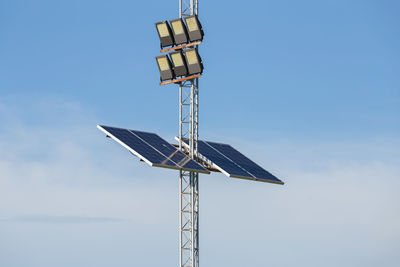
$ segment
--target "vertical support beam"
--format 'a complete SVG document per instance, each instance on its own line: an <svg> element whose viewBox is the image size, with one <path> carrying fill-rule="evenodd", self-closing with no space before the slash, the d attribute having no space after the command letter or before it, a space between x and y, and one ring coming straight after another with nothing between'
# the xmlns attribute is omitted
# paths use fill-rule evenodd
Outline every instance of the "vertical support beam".
<svg viewBox="0 0 400 267"><path fill-rule="evenodd" d="M195 172L190 172L181 170L180 173L180 253L180 267L199 267L199 174ZM197 143L199 134L198 131L198 121L199 117L198 112L199 93L198 78L188 81L184 81L179 84L179 136L180 140L187 140L189 144L189 155L192 159L196 158L198 154ZM198 14L198 0L179 0L179 17L183 18L190 15ZM179 144L180 149L183 149L182 143Z"/></svg>
<svg viewBox="0 0 400 267"><path fill-rule="evenodd" d="M199 267L199 174L196 172L190 172L181 170L180 173L180 267ZM180 85L180 110L179 114L180 120L180 125L179 130L180 140L188 140L190 149L190 157L197 158L198 123L198 80L188 81ZM182 149L182 144L179 145Z"/></svg>

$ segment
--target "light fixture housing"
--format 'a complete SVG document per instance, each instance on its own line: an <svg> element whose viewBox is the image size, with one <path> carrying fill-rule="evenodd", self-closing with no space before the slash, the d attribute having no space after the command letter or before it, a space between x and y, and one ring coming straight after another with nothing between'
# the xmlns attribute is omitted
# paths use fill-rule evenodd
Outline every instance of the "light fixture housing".
<svg viewBox="0 0 400 267"><path fill-rule="evenodd" d="M196 15L192 15L184 18L186 25L187 30L189 39L190 42L199 41L200 41L203 39L204 33L201 25Z"/></svg>
<svg viewBox="0 0 400 267"><path fill-rule="evenodd" d="M171 59L174 72L176 77L181 76L186 76L188 72L186 64L186 61L181 51L177 51L169 54L169 55Z"/></svg>
<svg viewBox="0 0 400 267"><path fill-rule="evenodd" d="M172 30L175 43L175 45L179 45L184 44L188 42L188 37L187 33L186 28L181 18L173 20L170 20L170 23Z"/></svg>
<svg viewBox="0 0 400 267"><path fill-rule="evenodd" d="M171 62L168 56L166 55L161 55L163 56L158 56L157 55L156 60L160 73L160 80L162 81L174 79L175 77L172 67Z"/></svg>
<svg viewBox="0 0 400 267"><path fill-rule="evenodd" d="M160 46L161 48L174 45L174 40L171 28L167 21L163 21L155 23L157 31L159 36L160 42Z"/></svg>
<svg viewBox="0 0 400 267"><path fill-rule="evenodd" d="M193 49L188 49L184 51L184 54L188 70L188 75L199 74L201 74L203 71L203 65L200 57L196 48L191 48Z"/></svg>

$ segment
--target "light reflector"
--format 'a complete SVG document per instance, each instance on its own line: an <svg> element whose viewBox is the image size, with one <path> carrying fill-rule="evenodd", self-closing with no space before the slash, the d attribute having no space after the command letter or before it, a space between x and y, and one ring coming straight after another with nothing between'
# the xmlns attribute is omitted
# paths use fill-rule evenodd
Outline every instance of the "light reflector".
<svg viewBox="0 0 400 267"><path fill-rule="evenodd" d="M186 28L182 20L182 19L178 18L180 19L172 20L170 22L175 42L175 46L176 45L184 44L188 42L187 31L186 33Z"/></svg>
<svg viewBox="0 0 400 267"><path fill-rule="evenodd" d="M189 41L192 42L202 40L204 35L201 24L200 23L196 15L191 15L193 16L189 16L185 17L185 21L187 28L188 35L189 37Z"/></svg>
<svg viewBox="0 0 400 267"><path fill-rule="evenodd" d="M169 54L172 61L173 69L176 77L180 76L184 76L187 75L187 68L186 63L182 54L181 51L177 51Z"/></svg>
<svg viewBox="0 0 400 267"><path fill-rule="evenodd" d="M174 41L171 29L167 21L164 21L156 23L156 27L160 40L160 44L161 48L174 45Z"/></svg>
<svg viewBox="0 0 400 267"><path fill-rule="evenodd" d="M172 79L175 77L174 74L171 64L171 63L167 55L163 55L161 56L157 56L156 59L157 63L160 73L160 80L163 81Z"/></svg>
<svg viewBox="0 0 400 267"><path fill-rule="evenodd" d="M194 49L188 49L184 51L184 53L187 65L189 75L197 74L201 74L203 70L203 67L202 62L200 56L199 56L196 48L192 48Z"/></svg>

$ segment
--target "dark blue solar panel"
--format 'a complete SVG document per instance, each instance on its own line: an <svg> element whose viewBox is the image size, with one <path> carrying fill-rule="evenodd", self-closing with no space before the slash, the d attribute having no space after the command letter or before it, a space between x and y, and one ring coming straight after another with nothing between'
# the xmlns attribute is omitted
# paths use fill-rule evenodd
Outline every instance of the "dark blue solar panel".
<svg viewBox="0 0 400 267"><path fill-rule="evenodd" d="M149 161L155 164L161 164L169 166L174 167L177 165L175 163L169 160L166 160L165 156L162 155L141 140L126 129L122 129L113 127L102 126L107 132L135 151Z"/></svg>
<svg viewBox="0 0 400 267"><path fill-rule="evenodd" d="M261 167L257 164L229 145L225 144L210 142L206 143L225 156L226 158L235 163L241 168L245 170L251 176L247 175L246 177L253 178L259 180L263 180L278 183L282 183L282 181ZM238 173L232 173L232 176L236 175L237 176L243 176ZM224 166L219 166L222 168Z"/></svg>
<svg viewBox="0 0 400 267"><path fill-rule="evenodd" d="M226 172L230 174L234 174L247 177L247 176L251 175L234 163L228 160L205 142L203 141L198 141L198 149L199 153L208 159L216 165L220 167Z"/></svg>
<svg viewBox="0 0 400 267"><path fill-rule="evenodd" d="M201 156L203 156L214 164L222 171L226 173L231 177L250 179L283 184L283 182L267 171L255 163L235 149L230 145L212 142L204 141L198 141L198 151ZM184 141L187 143L187 140Z"/></svg>
<svg viewBox="0 0 400 267"><path fill-rule="evenodd" d="M186 170L206 173L210 173L200 165L186 156L181 152L156 134L152 133L137 131L106 126L100 126L105 132L127 146L142 157L145 160L155 166Z"/></svg>

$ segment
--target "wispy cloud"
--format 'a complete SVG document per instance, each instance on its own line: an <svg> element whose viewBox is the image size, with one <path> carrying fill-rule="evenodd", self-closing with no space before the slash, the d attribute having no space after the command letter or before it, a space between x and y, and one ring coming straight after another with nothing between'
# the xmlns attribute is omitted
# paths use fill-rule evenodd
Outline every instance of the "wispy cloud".
<svg viewBox="0 0 400 267"><path fill-rule="evenodd" d="M200 179L201 200L201 235L204 253L213 261L218 261L211 250L221 243L227 244L219 249L221 258L235 258L230 266L244 266L249 258L260 265L265 265L265 251L272 251L268 258L272 266L359 266L358 262L388 259L395 263L400 240L400 222L399 203L400 171L398 143L381 141L373 142L360 140L342 144L294 142L267 144L236 139L229 142L286 182L284 186L273 185L227 178L221 174L202 175ZM27 251L33 249L39 244L46 249L52 246L40 237L46 235L57 243L68 242L70 233L86 241L85 246L93 246L93 236L105 251L119 251L123 247L134 246L138 249L155 244L146 244L150 232L164 250L166 244L174 245L178 220L178 177L177 172L152 168L140 162L116 144L103 137L95 127L97 121L92 118L74 121L57 127L51 125L31 126L24 123L25 117L17 116L0 134L0 235L2 240L10 240ZM63 105L58 113L76 113L77 105ZM71 241L67 247L86 251L84 246ZM124 244L127 235L134 237L129 245ZM141 257L140 253L128 251L126 255L132 256ZM114 250L108 243L120 244L119 248ZM306 259L315 258L315 264L309 264ZM7 112L8 106L0 105L2 111ZM98 253L92 252L91 258L98 258ZM0 249L7 250L9 245L5 243ZM59 252L58 256L65 259L64 252ZM35 240L30 247L24 243ZM231 256L236 249L241 252ZM326 265L326 257L332 262ZM17 255L20 248L14 248ZM252 244L251 251L247 244ZM316 257L317 253L325 256Z"/></svg>
<svg viewBox="0 0 400 267"><path fill-rule="evenodd" d="M6 222L29 223L39 223L62 224L66 224L87 223L113 223L126 221L126 219L109 217L99 217L77 216L65 216L43 215L27 215L25 216L16 216L11 218L1 219L0 218L0 222Z"/></svg>

